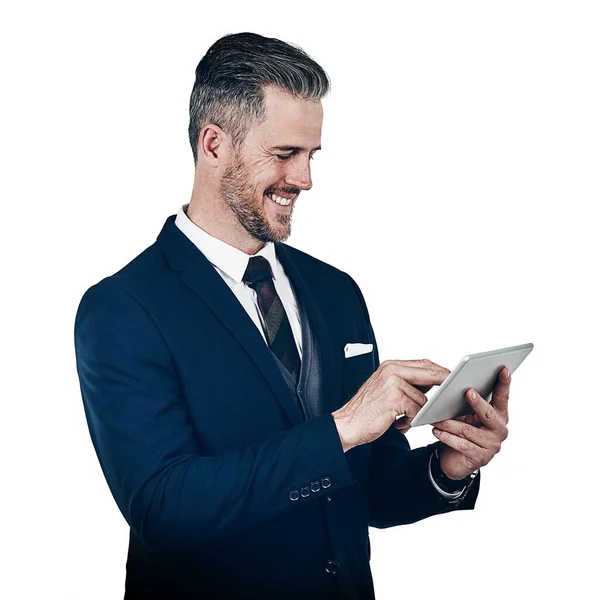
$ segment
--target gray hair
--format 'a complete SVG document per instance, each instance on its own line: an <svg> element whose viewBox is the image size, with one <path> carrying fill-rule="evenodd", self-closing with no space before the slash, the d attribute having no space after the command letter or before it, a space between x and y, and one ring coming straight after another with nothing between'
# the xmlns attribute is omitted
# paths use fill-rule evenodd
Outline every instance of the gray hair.
<svg viewBox="0 0 600 600"><path fill-rule="evenodd" d="M300 48L273 38L268 38L252 33L227 34L215 42L200 61L195 71L196 77L191 95L189 110L190 119L188 132L195 163L197 163L197 147L199 135L203 126L209 123L217 125L230 136L234 148L239 149L251 126L267 118L264 102L264 86L272 85L297 97L317 101L328 93L330 84L327 74L313 59Z"/></svg>

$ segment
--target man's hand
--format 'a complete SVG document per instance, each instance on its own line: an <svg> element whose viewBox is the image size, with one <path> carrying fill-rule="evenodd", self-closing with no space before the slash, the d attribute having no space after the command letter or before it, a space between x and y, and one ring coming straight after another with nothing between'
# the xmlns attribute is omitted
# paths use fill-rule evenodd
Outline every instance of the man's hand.
<svg viewBox="0 0 600 600"><path fill-rule="evenodd" d="M490 403L485 400L473 389L467 391L466 398L475 413L456 419L434 423L433 433L442 443L439 454L441 470L451 479L463 479L477 469L489 463L496 453L500 451L501 445L507 436L509 388L511 379L508 368L504 367L499 376Z"/></svg>
<svg viewBox="0 0 600 600"><path fill-rule="evenodd" d="M449 374L449 370L426 359L420 360L385 360L361 387L353 398L341 408L332 413L341 439L344 452L356 446L368 443L380 437L392 424L404 434L410 427L410 423L428 399L421 390L428 390L433 385L440 385ZM404 418L396 421L396 415L405 414Z"/></svg>

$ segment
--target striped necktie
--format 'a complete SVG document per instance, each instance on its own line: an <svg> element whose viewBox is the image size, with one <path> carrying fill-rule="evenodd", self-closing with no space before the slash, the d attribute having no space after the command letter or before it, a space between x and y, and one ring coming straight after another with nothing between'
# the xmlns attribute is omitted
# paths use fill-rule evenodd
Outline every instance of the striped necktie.
<svg viewBox="0 0 600 600"><path fill-rule="evenodd" d="M250 257L248 265L242 280L256 291L259 308L263 318L268 346L289 372L297 383L300 371L300 359L288 318L281 301L275 289L270 265L268 260L261 256Z"/></svg>

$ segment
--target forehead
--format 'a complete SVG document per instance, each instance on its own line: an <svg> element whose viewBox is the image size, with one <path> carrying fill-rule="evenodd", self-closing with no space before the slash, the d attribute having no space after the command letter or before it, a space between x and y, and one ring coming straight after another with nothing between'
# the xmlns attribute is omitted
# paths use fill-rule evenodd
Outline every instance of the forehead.
<svg viewBox="0 0 600 600"><path fill-rule="evenodd" d="M266 87L265 92L265 104L267 116L264 121L250 130L246 139L247 144L259 144L270 147L292 146L309 150L313 149L321 145L321 134L323 111L321 102L298 98L272 87Z"/></svg>

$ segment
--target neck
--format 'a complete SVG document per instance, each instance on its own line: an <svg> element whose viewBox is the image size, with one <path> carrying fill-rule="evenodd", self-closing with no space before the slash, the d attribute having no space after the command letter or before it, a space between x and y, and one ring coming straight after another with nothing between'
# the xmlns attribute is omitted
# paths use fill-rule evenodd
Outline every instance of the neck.
<svg viewBox="0 0 600 600"><path fill-rule="evenodd" d="M194 185L191 198L186 213L189 219L196 225L212 236L240 250L249 255L253 255L266 245L265 243L253 237L245 230L227 204L218 197L218 193L211 193L209 189L201 190L199 186Z"/></svg>

